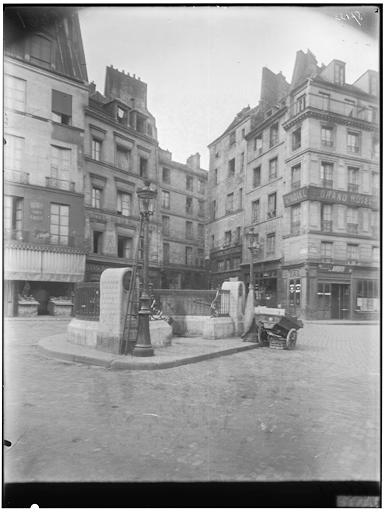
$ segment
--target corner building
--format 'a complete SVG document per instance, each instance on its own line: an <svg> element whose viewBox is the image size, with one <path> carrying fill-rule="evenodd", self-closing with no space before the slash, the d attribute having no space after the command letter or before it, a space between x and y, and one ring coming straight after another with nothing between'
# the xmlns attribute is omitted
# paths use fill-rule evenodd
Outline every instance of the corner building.
<svg viewBox="0 0 386 512"><path fill-rule="evenodd" d="M67 8L24 7L8 6L5 12L4 75L4 261L4 315L15 317L18 313L18 298L27 283L31 294L39 303L38 314L47 314L49 296L71 296L75 283L83 280L86 254L84 243L83 167L84 109L88 98L87 73L77 13Z"/></svg>
<svg viewBox="0 0 386 512"><path fill-rule="evenodd" d="M341 319L370 318L379 313L379 147L378 76L375 71L367 71L351 85L345 82L345 63L336 59L326 66L319 67L313 54L298 51L289 96L289 112L283 127L287 134L287 142L283 228L283 287L287 290L286 304L295 308L297 313L307 318L324 319L332 318Z"/></svg>

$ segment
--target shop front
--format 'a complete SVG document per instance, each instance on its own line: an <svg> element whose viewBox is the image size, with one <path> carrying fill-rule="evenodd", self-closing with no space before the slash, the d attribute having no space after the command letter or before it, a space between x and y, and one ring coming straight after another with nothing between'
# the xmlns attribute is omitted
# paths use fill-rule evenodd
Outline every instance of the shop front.
<svg viewBox="0 0 386 512"><path fill-rule="evenodd" d="M261 262L257 263L254 263L253 269L254 273L254 280L256 304L269 307L281 307L283 303L283 291L281 285L281 270L277 262ZM248 265L243 265L242 274L242 278L248 290L249 286L250 274L250 269Z"/></svg>

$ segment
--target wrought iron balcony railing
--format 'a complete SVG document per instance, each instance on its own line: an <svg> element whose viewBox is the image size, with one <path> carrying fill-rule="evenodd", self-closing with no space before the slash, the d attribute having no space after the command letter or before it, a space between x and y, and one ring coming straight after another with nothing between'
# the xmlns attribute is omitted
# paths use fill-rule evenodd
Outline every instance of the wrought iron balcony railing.
<svg viewBox="0 0 386 512"><path fill-rule="evenodd" d="M321 182L321 186L325 188L333 188L333 180L331 179L322 179Z"/></svg>
<svg viewBox="0 0 386 512"><path fill-rule="evenodd" d="M359 190L359 186L358 184L350 183L348 185L348 191L351 192L358 192Z"/></svg>
<svg viewBox="0 0 386 512"><path fill-rule="evenodd" d="M46 177L46 187L58 189L73 192L75 192L75 182L73 182L52 177Z"/></svg>
<svg viewBox="0 0 386 512"><path fill-rule="evenodd" d="M10 181L12 182L24 184L28 184L29 182L29 173L17 170L5 170L4 173L4 177L6 181Z"/></svg>
<svg viewBox="0 0 386 512"><path fill-rule="evenodd" d="M332 230L332 221L330 220L322 220L321 227L323 232L331 232Z"/></svg>
<svg viewBox="0 0 386 512"><path fill-rule="evenodd" d="M356 223L347 223L347 232L351 234L357 234L358 232L358 224Z"/></svg>

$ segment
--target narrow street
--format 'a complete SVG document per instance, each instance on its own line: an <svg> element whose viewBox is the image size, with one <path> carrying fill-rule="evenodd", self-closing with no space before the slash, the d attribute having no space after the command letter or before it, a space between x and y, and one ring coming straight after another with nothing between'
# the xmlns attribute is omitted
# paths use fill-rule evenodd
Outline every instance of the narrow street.
<svg viewBox="0 0 386 512"><path fill-rule="evenodd" d="M367 325L329 325L307 324L300 333L296 350L282 351L264 348L171 369L151 371L113 371L102 368L67 363L46 357L38 352L36 344L40 338L64 331L68 321L5 320L4 381L4 437L13 444L4 451L4 482L74 482L237 481L340 480L379 480L379 446L380 392L378 327Z"/></svg>

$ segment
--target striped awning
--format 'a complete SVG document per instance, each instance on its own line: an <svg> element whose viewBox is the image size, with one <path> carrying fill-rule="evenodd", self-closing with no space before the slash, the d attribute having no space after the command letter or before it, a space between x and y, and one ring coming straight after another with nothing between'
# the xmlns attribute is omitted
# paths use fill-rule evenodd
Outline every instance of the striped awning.
<svg viewBox="0 0 386 512"><path fill-rule="evenodd" d="M48 249L25 247L19 247L11 246L4 248L4 280L11 280L45 281L64 282L78 282L83 281L84 277L86 255L72 252L66 252L64 248L61 252Z"/></svg>

